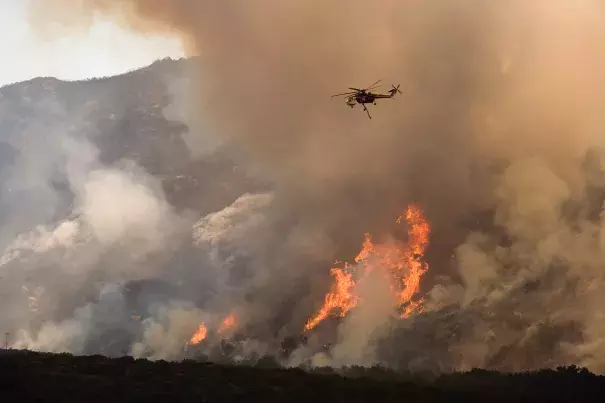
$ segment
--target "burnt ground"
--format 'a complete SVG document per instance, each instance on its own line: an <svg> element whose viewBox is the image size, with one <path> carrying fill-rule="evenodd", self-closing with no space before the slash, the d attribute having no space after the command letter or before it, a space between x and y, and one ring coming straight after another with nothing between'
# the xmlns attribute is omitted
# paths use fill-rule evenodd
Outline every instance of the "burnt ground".
<svg viewBox="0 0 605 403"><path fill-rule="evenodd" d="M0 354L0 369L3 401L38 402L215 402L424 402L601 402L605 391L605 378L573 366L531 373L509 374L479 370L463 373L432 376L394 373L380 368L348 368L345 376L335 374L330 368L306 372L301 369L278 369L271 361L260 360L255 367L221 365L191 361L175 362L136 360L130 357L112 359L101 356L78 356L11 350L2 350Z"/></svg>

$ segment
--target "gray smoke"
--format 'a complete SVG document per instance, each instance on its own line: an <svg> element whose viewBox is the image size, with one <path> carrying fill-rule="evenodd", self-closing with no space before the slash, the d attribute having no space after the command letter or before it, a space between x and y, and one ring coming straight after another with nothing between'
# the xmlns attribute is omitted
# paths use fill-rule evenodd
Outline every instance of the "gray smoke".
<svg viewBox="0 0 605 403"><path fill-rule="evenodd" d="M2 234L4 240L0 259L2 279L3 310L0 321L4 329L21 331L12 337L15 346L55 351L61 350L85 352L104 329L117 328L131 320L124 306L122 290L110 288L134 280L159 277L163 262L170 256L189 219L176 213L166 201L158 181L132 161L120 161L108 166L99 161L97 148L91 140L99 130L88 123L94 118L85 109L70 110L56 99L33 100L31 117L21 120L24 127L12 141L16 156L8 170L11 174L3 183L2 202L6 219ZM14 192L27 197L28 203L17 203ZM18 149L16 141L24 142Z"/></svg>

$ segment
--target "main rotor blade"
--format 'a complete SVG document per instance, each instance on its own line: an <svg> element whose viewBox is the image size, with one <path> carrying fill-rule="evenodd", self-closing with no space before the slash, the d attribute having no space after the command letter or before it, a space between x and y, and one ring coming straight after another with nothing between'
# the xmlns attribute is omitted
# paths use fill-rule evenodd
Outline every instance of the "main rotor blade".
<svg viewBox="0 0 605 403"><path fill-rule="evenodd" d="M364 91L364 90L356 88L350 87L348 88L355 91L355 92L359 92Z"/></svg>
<svg viewBox="0 0 605 403"><path fill-rule="evenodd" d="M356 93L354 92L348 92L346 93L342 93L333 95L330 97L334 97L348 95L352 95Z"/></svg>
<svg viewBox="0 0 605 403"><path fill-rule="evenodd" d="M373 84L366 88L366 90L372 89L376 87L373 86L375 86L382 81L381 79L377 81L373 83Z"/></svg>

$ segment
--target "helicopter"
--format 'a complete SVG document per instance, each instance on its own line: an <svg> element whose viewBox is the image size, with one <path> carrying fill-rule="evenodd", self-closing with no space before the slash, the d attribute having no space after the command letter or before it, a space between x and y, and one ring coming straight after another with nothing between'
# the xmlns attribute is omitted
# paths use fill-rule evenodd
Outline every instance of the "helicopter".
<svg viewBox="0 0 605 403"><path fill-rule="evenodd" d="M373 90L379 87L379 83L383 80L378 80L370 86L364 89L349 87L352 91L333 95L332 97L342 96L346 96L346 103L349 107L353 108L356 104L360 104L366 112L369 118L372 119L368 109L367 110L366 104L372 104L376 105L376 99L393 98L396 93L402 93L399 89L400 85L394 86L394 84L387 94L378 94L371 92Z"/></svg>

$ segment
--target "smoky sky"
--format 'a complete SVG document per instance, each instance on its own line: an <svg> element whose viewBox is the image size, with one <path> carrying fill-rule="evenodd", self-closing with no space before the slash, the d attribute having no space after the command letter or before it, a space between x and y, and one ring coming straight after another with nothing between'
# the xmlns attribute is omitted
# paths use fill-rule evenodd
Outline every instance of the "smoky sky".
<svg viewBox="0 0 605 403"><path fill-rule="evenodd" d="M448 226L467 206L489 199L487 166L496 159L538 154L561 164L583 152L595 140L594 128L600 115L595 107L602 96L602 52L597 45L604 32L600 1L586 1L573 5L566 1L538 2L528 6L519 1L487 3L473 0L396 2L387 0L363 4L340 1L323 2L273 1L266 3L203 1L161 1L145 0L122 2L92 0L85 2L32 2L32 21L47 35L64 34L70 30L53 32L50 23L63 22L65 27L83 27L98 13L115 17L117 22L140 32L160 32L181 37L190 52L202 56L195 102L211 131L249 156L254 166L278 181L288 205L313 206L305 221L317 220L327 227L370 230L381 226L410 200L421 201L436 225ZM352 86L364 86L383 78L386 90L392 84L402 84L403 96L370 107L375 119L369 121L360 110L351 110L329 96Z"/></svg>

